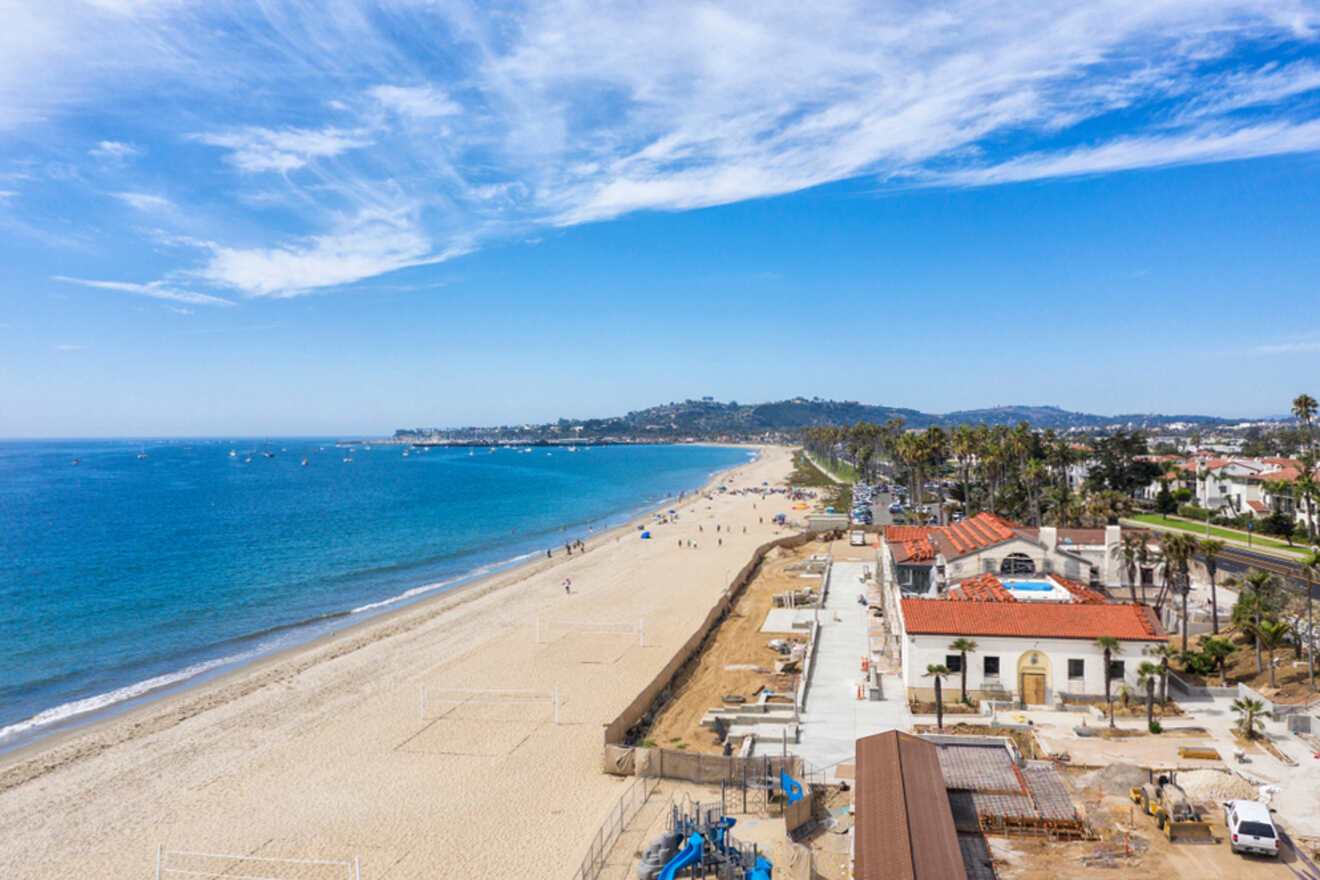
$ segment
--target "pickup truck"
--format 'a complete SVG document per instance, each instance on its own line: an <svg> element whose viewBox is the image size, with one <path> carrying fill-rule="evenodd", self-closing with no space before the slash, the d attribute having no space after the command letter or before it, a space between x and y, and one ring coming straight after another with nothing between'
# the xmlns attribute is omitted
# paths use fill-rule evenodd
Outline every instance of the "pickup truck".
<svg viewBox="0 0 1320 880"><path fill-rule="evenodd" d="M1259 802L1243 800L1224 801L1225 823L1229 831L1231 850L1236 853L1246 852L1261 855L1278 857L1280 853L1280 837L1274 825L1268 808Z"/></svg>

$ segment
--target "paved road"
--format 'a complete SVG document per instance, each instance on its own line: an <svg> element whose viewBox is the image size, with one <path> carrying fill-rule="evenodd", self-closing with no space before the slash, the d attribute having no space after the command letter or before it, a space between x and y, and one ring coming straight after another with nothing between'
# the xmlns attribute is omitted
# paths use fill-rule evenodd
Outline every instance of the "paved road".
<svg viewBox="0 0 1320 880"><path fill-rule="evenodd" d="M1267 554L1235 546L1229 546L1215 555L1218 569L1223 572L1235 574L1244 574L1253 568L1271 572L1285 578L1291 585L1300 590L1305 590L1305 581L1300 572L1300 566L1296 563L1271 554ZM1320 584L1314 582L1311 587L1312 597L1320 600ZM1198 555L1198 559L1204 563L1204 555Z"/></svg>

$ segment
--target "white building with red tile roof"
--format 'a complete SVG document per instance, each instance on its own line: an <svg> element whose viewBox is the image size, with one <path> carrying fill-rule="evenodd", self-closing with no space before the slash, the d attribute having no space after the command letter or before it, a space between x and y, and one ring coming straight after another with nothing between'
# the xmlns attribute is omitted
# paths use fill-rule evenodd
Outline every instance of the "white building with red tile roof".
<svg viewBox="0 0 1320 880"><path fill-rule="evenodd" d="M897 626L904 684L910 697L932 700L934 682L925 672L930 665L944 665L951 673L943 688L944 696L956 699L962 676L960 653L949 646L959 637L973 641L977 648L967 656L967 686L969 699L1020 699L1030 705L1054 705L1058 700L1102 698L1105 690L1104 651L1095 642L1106 635L1118 640L1119 650L1111 656L1112 690L1124 683L1136 687L1139 663L1154 656L1154 651L1169 638L1150 607L1139 603L1110 603L1076 583L1074 601L1022 601L1006 582L984 576L958 586L954 592L987 588L988 599L962 595L939 599L902 599L898 604ZM994 586L1002 587L1006 597L995 596Z"/></svg>
<svg viewBox="0 0 1320 880"><path fill-rule="evenodd" d="M905 594L938 595L950 585L981 574L1012 575L1038 575L1053 574L1088 583L1119 583L1121 575L1117 561L1117 548L1121 540L1119 526L1096 529L1063 529L1052 527L1025 527L988 511L947 526L887 526L881 548L886 572Z"/></svg>

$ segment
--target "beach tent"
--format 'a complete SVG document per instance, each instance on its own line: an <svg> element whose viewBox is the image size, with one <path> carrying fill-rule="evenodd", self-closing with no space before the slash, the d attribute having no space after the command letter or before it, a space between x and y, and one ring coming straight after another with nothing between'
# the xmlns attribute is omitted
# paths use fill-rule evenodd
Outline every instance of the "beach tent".
<svg viewBox="0 0 1320 880"><path fill-rule="evenodd" d="M641 535L641 539L650 539L652 534L648 531L643 531Z"/></svg>

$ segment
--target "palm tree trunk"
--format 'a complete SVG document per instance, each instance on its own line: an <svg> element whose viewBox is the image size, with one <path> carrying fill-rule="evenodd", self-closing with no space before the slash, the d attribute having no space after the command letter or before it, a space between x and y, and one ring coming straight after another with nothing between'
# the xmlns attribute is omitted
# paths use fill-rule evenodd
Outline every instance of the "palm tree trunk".
<svg viewBox="0 0 1320 880"><path fill-rule="evenodd" d="M942 721L943 715L941 681L939 676L935 676L935 697L937 717L937 729L942 730L943 725Z"/></svg>
<svg viewBox="0 0 1320 880"><path fill-rule="evenodd" d="M1307 648L1308 678L1310 690L1315 691L1314 637L1314 633L1312 621L1312 605L1313 605L1310 576L1308 567L1306 579L1307 599Z"/></svg>
<svg viewBox="0 0 1320 880"><path fill-rule="evenodd" d="M960 656L961 688L961 700L965 705L968 701L967 699L966 678L967 674L966 663L966 652L961 652Z"/></svg>
<svg viewBox="0 0 1320 880"><path fill-rule="evenodd" d="M1253 640L1255 644L1255 654L1257 670L1257 674L1263 671L1262 654L1262 647L1260 637L1253 632ZM1261 597L1258 591L1253 591L1255 598L1254 621L1254 629L1258 634L1260 625L1260 607Z"/></svg>
<svg viewBox="0 0 1320 880"><path fill-rule="evenodd" d="M1274 652L1273 646L1269 651L1269 680L1271 689L1276 687L1275 675Z"/></svg>
<svg viewBox="0 0 1320 880"><path fill-rule="evenodd" d="M1215 571L1212 567L1208 572L1210 584L1212 611L1212 637L1216 637L1219 629L1219 621L1217 607L1217 593Z"/></svg>
<svg viewBox="0 0 1320 880"><path fill-rule="evenodd" d="M1188 627L1189 623L1188 614L1189 583L1184 585L1181 605L1182 623L1181 644L1183 653L1186 653L1188 649Z"/></svg>
<svg viewBox="0 0 1320 880"><path fill-rule="evenodd" d="M1169 659L1166 655L1161 658L1161 704L1162 708L1167 708L1168 694Z"/></svg>
<svg viewBox="0 0 1320 880"><path fill-rule="evenodd" d="M1154 679L1148 677L1146 681L1147 699L1147 710L1148 728L1153 725L1154 682Z"/></svg>

